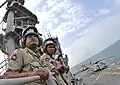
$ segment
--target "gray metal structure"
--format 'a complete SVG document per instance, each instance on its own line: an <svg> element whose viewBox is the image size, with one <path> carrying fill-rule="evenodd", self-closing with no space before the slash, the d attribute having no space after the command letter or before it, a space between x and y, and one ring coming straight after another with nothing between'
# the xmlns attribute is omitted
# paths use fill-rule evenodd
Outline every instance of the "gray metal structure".
<svg viewBox="0 0 120 85"><path fill-rule="evenodd" d="M6 0L8 1L7 4L7 11L3 19L4 22L8 24L7 25L5 31L5 37L7 41L6 44L6 51L8 54L8 56L17 48L19 47L18 41L19 43L19 38L21 37L21 33L24 28L29 25L36 25L38 23L37 16L35 15L27 9L24 7L23 8L24 0Z"/></svg>

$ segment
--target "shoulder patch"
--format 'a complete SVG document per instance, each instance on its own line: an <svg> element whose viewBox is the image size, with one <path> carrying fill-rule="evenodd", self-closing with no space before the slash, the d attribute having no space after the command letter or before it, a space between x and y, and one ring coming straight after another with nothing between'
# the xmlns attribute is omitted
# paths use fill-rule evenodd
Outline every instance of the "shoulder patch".
<svg viewBox="0 0 120 85"><path fill-rule="evenodd" d="M50 59L48 58L46 58L45 61L50 61Z"/></svg>
<svg viewBox="0 0 120 85"><path fill-rule="evenodd" d="M14 53L11 57L12 60L17 60L18 58L19 57L15 54Z"/></svg>

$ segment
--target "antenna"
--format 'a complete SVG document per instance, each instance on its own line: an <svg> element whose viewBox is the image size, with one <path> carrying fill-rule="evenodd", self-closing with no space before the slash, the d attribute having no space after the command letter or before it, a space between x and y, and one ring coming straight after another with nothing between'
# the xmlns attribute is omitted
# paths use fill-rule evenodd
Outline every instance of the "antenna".
<svg viewBox="0 0 120 85"><path fill-rule="evenodd" d="M0 8L6 4L7 2L7 0L5 2L0 5Z"/></svg>
<svg viewBox="0 0 120 85"><path fill-rule="evenodd" d="M49 31L49 35L52 39L51 33Z"/></svg>
<svg viewBox="0 0 120 85"><path fill-rule="evenodd" d="M45 40L46 38L46 36L44 35Z"/></svg>
<svg viewBox="0 0 120 85"><path fill-rule="evenodd" d="M51 38L52 37L50 33L51 32L47 32L49 31L45 28L45 32L46 32L48 37Z"/></svg>

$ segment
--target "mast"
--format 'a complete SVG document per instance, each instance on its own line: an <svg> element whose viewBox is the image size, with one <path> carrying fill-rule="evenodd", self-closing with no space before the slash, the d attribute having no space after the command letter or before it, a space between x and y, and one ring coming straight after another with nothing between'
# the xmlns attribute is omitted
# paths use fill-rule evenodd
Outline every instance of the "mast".
<svg viewBox="0 0 120 85"><path fill-rule="evenodd" d="M14 30L13 25L14 27L14 10L10 9L8 13L7 19L7 23L6 30L5 32L7 41L6 44L8 56L12 55L11 54L15 49L15 42L13 37L12 36ZM12 3L11 2L11 4L12 4Z"/></svg>
<svg viewBox="0 0 120 85"><path fill-rule="evenodd" d="M34 26L39 23L39 22L36 15L34 14L23 6L25 2L24 0L6 0L0 7L1 7L5 4L7 3L7 12L5 14L3 18L3 20L7 25L5 31L4 29L5 33L5 36L4 34L5 39L3 39L3 41L5 44L5 51L7 51L3 53L5 53L9 56L10 56L12 52L16 49L20 47L19 44L19 39L20 39L22 34L22 30L28 26L28 25L32 25Z"/></svg>

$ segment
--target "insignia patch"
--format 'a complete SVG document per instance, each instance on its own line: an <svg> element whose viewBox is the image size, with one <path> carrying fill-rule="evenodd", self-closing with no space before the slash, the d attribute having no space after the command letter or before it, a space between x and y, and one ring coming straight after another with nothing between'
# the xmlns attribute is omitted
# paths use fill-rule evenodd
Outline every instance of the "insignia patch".
<svg viewBox="0 0 120 85"><path fill-rule="evenodd" d="M11 57L12 60L17 60L18 56L15 54L14 53Z"/></svg>
<svg viewBox="0 0 120 85"><path fill-rule="evenodd" d="M48 58L46 58L45 61L50 61L50 59Z"/></svg>

